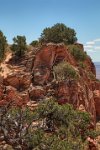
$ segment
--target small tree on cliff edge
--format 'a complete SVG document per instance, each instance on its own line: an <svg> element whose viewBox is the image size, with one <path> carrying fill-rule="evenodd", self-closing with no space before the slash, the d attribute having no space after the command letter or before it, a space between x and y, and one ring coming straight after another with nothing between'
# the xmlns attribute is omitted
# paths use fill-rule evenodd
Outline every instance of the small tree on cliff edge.
<svg viewBox="0 0 100 150"><path fill-rule="evenodd" d="M19 57L22 57L24 54L27 48L26 41L26 37L24 36L18 36L13 38L13 42L14 42L11 48L12 50L13 52L14 50L15 55Z"/></svg>
<svg viewBox="0 0 100 150"><path fill-rule="evenodd" d="M41 35L40 40L41 43L46 43L50 42L57 43L64 42L66 44L72 44L76 42L77 40L76 34L75 30L68 27L62 23L58 23L56 24L50 28L50 27L44 29Z"/></svg>
<svg viewBox="0 0 100 150"><path fill-rule="evenodd" d="M7 42L6 38L3 33L4 32L0 31L0 60L2 60L4 58L6 46L7 46Z"/></svg>

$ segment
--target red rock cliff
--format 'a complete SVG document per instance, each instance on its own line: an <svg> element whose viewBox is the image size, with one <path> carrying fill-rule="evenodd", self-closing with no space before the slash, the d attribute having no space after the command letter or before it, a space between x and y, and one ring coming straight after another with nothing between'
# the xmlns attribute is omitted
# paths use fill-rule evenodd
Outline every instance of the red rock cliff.
<svg viewBox="0 0 100 150"><path fill-rule="evenodd" d="M31 101L35 101L37 102L46 97L52 96L56 97L57 100L59 104L69 103L75 106L73 107L82 111L86 111L90 113L93 123L95 123L96 119L97 118L95 117L100 118L100 82L97 82L95 78L95 69L94 65L89 57L88 56L84 62L85 68L80 67L76 60L74 58L71 54L67 46L66 46L62 44L48 44L44 46L35 54L33 52L29 52L29 54L25 56L25 58L20 62L19 66L15 69L15 66L12 66L12 74L8 74L6 78L4 79L3 80L0 86L0 105L2 105L9 101L12 101L18 105L24 105L31 100ZM77 72L79 76L78 80L71 79L71 80L58 81L54 77L53 71L53 67L62 62L63 61L68 62ZM77 44L81 47L82 52L83 51L83 47L81 44Z"/></svg>

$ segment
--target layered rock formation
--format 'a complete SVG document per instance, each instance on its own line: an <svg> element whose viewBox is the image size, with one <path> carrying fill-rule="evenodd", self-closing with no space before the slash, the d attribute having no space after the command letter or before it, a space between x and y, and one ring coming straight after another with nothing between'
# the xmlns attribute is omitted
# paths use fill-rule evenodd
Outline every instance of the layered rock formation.
<svg viewBox="0 0 100 150"><path fill-rule="evenodd" d="M72 104L75 108L80 110L89 112L91 115L92 121L94 125L97 117L99 120L100 116L100 82L95 80L95 69L94 65L88 55L84 63L87 67L83 68L79 66L79 64L71 54L68 48L68 47L63 44L54 44L50 43L46 45L44 45L38 52L36 49L35 53L31 51L30 51L27 56L27 53L24 59L20 60L20 63L13 65L11 68L10 75L8 72L7 77L5 77L0 84L0 105L6 105L4 104L10 101L13 101L13 103L20 106L25 105L29 102L32 101L37 103L43 99L47 97L54 96L57 100L59 104L63 104L68 103ZM71 79L71 80L68 79L60 81L57 80L54 75L53 68L55 66L63 61L69 63L77 72L79 76L78 80ZM83 52L83 47L81 44L77 44L81 49ZM92 74L93 78L91 78L91 74ZM11 60L9 63L10 63L11 66Z"/></svg>

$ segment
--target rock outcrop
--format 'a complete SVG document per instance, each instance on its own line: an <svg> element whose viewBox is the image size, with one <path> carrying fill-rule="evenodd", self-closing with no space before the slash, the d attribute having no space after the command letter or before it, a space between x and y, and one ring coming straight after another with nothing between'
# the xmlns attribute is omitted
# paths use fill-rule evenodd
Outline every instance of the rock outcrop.
<svg viewBox="0 0 100 150"><path fill-rule="evenodd" d="M55 44L49 43L51 44L47 44L46 46L43 46L39 52L40 53L37 53L34 63L33 71L34 73L34 82L38 84L43 84L48 82L50 78L50 75L53 65L55 65L61 62L62 61L66 61L73 65L76 65L76 63L69 52L68 51L67 47L62 44Z"/></svg>
<svg viewBox="0 0 100 150"><path fill-rule="evenodd" d="M43 99L50 96L54 96L57 100L59 104L63 104L68 103L72 104L75 108L80 110L89 112L91 115L92 120L93 124L95 124L96 118L100 120L100 82L95 80L95 76L96 74L94 65L89 57L88 56L84 62L84 64L88 67L84 68L80 67L68 49L68 47L63 44L54 44L50 43L46 45L44 45L38 52L37 50L35 54L31 52L30 52L23 58L19 64L16 64L12 66L11 70L4 79L0 80L0 105L5 105L7 102L12 101L17 105L26 105L28 101L31 105L30 101L33 101L37 103ZM70 79L72 80L68 79L61 81L56 80L54 77L53 67L62 62L64 62L63 61L68 63L69 64L74 67L74 69L78 72L79 78L78 80ZM77 44L81 49L83 52L83 45L81 44ZM8 62L11 66L11 62L12 61ZM17 68L17 71L15 71L15 68ZM93 76L93 78L90 77Z"/></svg>
<svg viewBox="0 0 100 150"><path fill-rule="evenodd" d="M65 61L69 63L75 67L79 72L80 76L80 79L77 81L73 81L75 80L69 81L67 80L63 82L55 83L54 84L54 88L52 84L51 92L53 89L54 91L54 95L57 99L60 105L61 104L68 103L72 104L75 108L79 109L82 105L85 109L87 111L90 113L93 120L93 123L96 119L96 113L99 114L99 111L97 107L97 100L99 104L100 96L100 94L98 97L99 101L94 95L94 93L95 89L92 89L91 85L95 82L91 80L89 74L88 76L87 72L92 72L95 77L96 73L94 65L90 58L88 56L87 58L84 62L84 63L87 67L84 69L80 68L77 64L77 62L69 52L66 46L58 44L59 45L48 44L42 48L36 56L34 63L33 71L34 77L34 82L39 85L45 85L49 82L50 82L52 70L52 67L63 61ZM82 51L83 51L83 46L80 44L77 45L80 46ZM52 96L52 91L51 94Z"/></svg>
<svg viewBox="0 0 100 150"><path fill-rule="evenodd" d="M9 85L17 89L18 90L22 91L28 88L29 88L29 87L31 83L31 78L32 78L30 74L31 73L19 72L17 73L13 73L7 76L8 77L4 79L4 83L6 86L10 86Z"/></svg>

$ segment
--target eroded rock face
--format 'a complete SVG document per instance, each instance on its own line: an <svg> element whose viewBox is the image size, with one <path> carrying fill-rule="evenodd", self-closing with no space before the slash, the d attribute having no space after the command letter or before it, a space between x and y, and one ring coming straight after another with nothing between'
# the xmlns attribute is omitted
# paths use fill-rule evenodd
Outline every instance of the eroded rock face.
<svg viewBox="0 0 100 150"><path fill-rule="evenodd" d="M90 90L88 86L88 85L83 84L81 83L80 85L80 82L72 81L68 81L70 82L63 82L58 84L55 90L56 92L55 91L56 96L58 99L58 103L61 104L69 103L73 105L74 107L75 108L80 110L81 106L83 107L81 108L85 108L83 109L91 114L92 121L94 122L96 118L96 113L94 99L93 91Z"/></svg>
<svg viewBox="0 0 100 150"><path fill-rule="evenodd" d="M31 100L37 100L38 101L40 99L44 98L45 94L46 96L46 91L44 90L42 86L33 86L35 87L31 87L29 91L29 95Z"/></svg>
<svg viewBox="0 0 100 150"><path fill-rule="evenodd" d="M96 71L93 63L89 57L88 56L84 63L87 67L86 69L79 68L76 64L78 64L77 63L73 57L69 52L66 46L62 45L64 44L58 45L49 44L45 46L37 54L34 63L33 71L34 77L34 82L39 85L46 85L50 79L53 65L55 65L62 61L66 61L78 69L80 76L80 80L75 82L73 81L60 82L56 87L57 88L51 88L55 90L54 94L58 100L59 104L69 103L73 105L76 108L80 108L80 106L83 106L87 112L88 111L91 115L93 121L97 120L96 119L96 112L98 116L99 114L99 110L97 107L97 101L99 104L99 100L98 101L96 97L94 97L94 92L96 88L96 86L95 85L93 89L92 85L94 84L94 81L91 80L88 75L87 72L91 72L95 75L94 76L96 75ZM79 44L78 45L82 50L83 52L83 45ZM100 96L98 96L98 100L99 98L100 100ZM100 89L99 90L100 92Z"/></svg>
<svg viewBox="0 0 100 150"><path fill-rule="evenodd" d="M69 52L67 50L66 46L65 46L62 44L57 44L59 45L53 44L55 45L49 44L45 46L38 52L40 53L37 53L34 63L33 71L34 75L34 82L38 84L42 84L47 83L50 77L50 73L52 69L53 65L55 65L60 62L65 60L66 61L70 63L71 64L76 65L76 63Z"/></svg>
<svg viewBox="0 0 100 150"><path fill-rule="evenodd" d="M29 101L29 97L28 93L19 93L16 88L15 88L11 86L5 86L3 90L1 99L0 100L0 105L3 105L9 103L7 104L11 103L12 105L16 105L20 106L24 105Z"/></svg>
<svg viewBox="0 0 100 150"><path fill-rule="evenodd" d="M7 87L9 85L21 91L25 90L25 89L29 88L29 87L31 83L31 75L27 73L23 72L25 73L14 73L8 76L6 76L8 77L4 79L4 83Z"/></svg>
<svg viewBox="0 0 100 150"><path fill-rule="evenodd" d="M100 121L100 91L94 91L95 93L95 105L96 109L97 119L99 119Z"/></svg>
<svg viewBox="0 0 100 150"><path fill-rule="evenodd" d="M73 104L74 108L78 109L82 111L86 111L90 113L93 122L95 125L96 117L100 119L100 82L98 82L89 78L87 72L90 71L95 75L95 69L94 65L89 57L88 56L84 63L87 67L84 69L79 67L77 62L70 53L66 45L60 44L47 44L41 48L33 58L29 54L25 60L21 61L21 65L19 71L17 66L17 71L16 73L13 69L11 74L9 74L5 79L1 80L0 85L0 105L4 105L8 102L10 101L14 101L17 105L24 105L31 101L36 102L37 102L45 98L50 96L54 96L57 100L59 104L63 104L68 103ZM74 80L58 81L54 79L53 72L53 66L58 64L63 61L65 61L74 66L75 69L78 70L79 75L79 79L78 80ZM79 44L79 45L83 51L83 45ZM21 67L22 65L24 69L23 68L21 72Z"/></svg>
<svg viewBox="0 0 100 150"><path fill-rule="evenodd" d="M0 85L0 100L2 100L4 88L3 85Z"/></svg>
<svg viewBox="0 0 100 150"><path fill-rule="evenodd" d="M96 77L96 71L95 66L91 59L89 58L87 59L86 59L84 63L85 63L89 71L90 70Z"/></svg>
<svg viewBox="0 0 100 150"><path fill-rule="evenodd" d="M96 89L98 90L94 90L94 95L95 105L97 117L97 120L100 120L100 89Z"/></svg>

